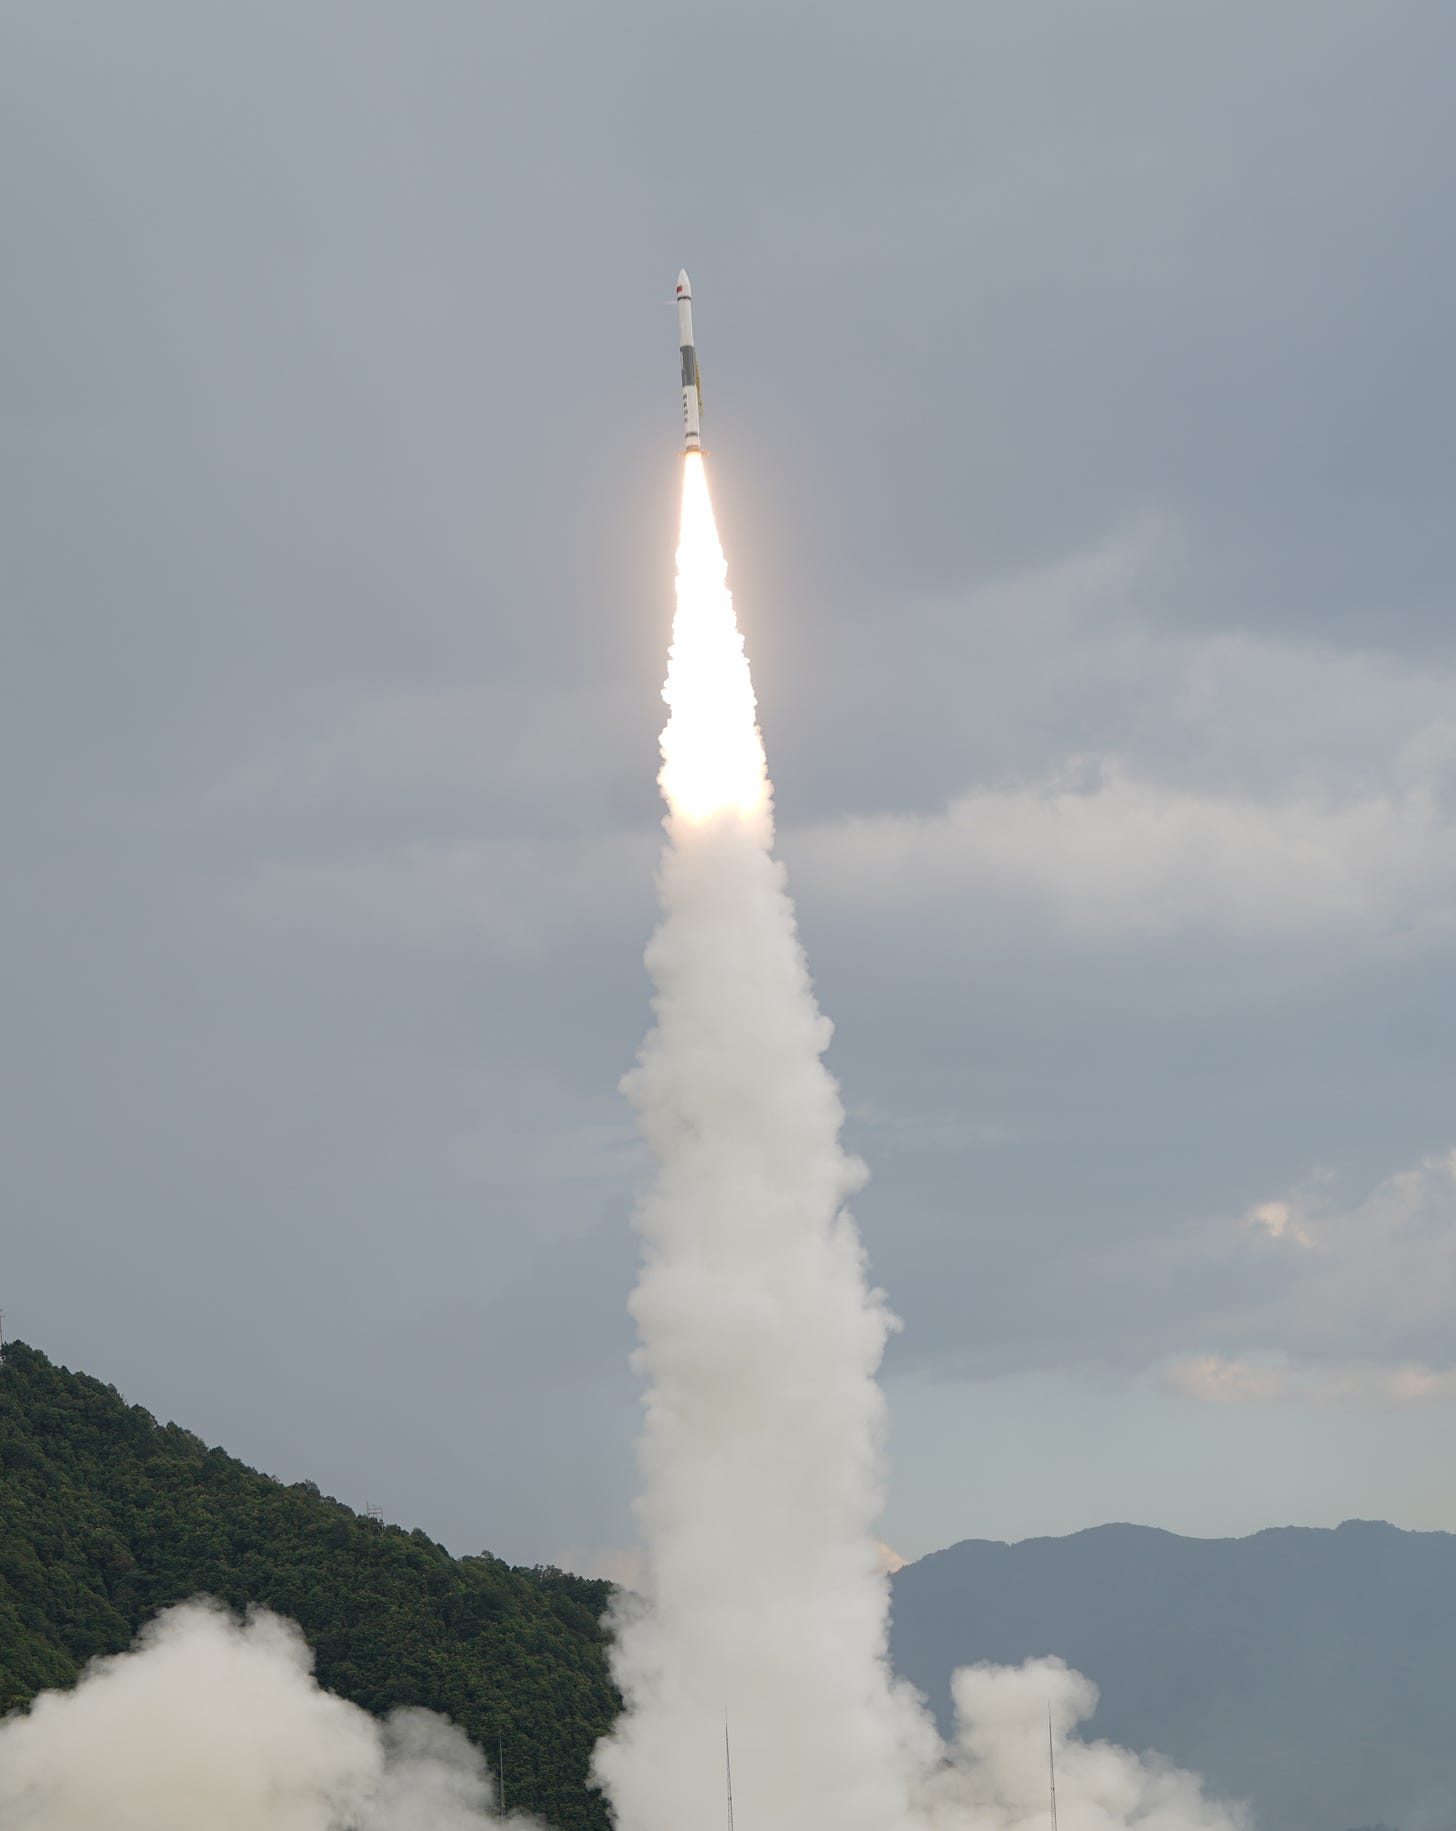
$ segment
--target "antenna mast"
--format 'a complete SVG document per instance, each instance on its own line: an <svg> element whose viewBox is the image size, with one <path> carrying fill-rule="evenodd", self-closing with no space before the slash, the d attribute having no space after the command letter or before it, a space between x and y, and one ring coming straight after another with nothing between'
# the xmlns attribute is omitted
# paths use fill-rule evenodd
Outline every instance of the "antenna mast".
<svg viewBox="0 0 1456 1831"><path fill-rule="evenodd" d="M729 1741L728 1715L725 1709L725 1762L727 1821L727 1831L734 1831L734 1819L731 1768L731 1751Z"/></svg>
<svg viewBox="0 0 1456 1831"><path fill-rule="evenodd" d="M1048 1743L1050 1790L1050 1811L1051 1831L1058 1831L1053 1731L1052 1724L1052 1714L1050 1704L1048 1710Z"/></svg>

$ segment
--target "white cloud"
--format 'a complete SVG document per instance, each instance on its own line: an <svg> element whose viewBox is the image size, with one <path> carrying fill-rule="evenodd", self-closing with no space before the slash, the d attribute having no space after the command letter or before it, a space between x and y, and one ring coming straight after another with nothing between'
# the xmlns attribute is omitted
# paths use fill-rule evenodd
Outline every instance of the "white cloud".
<svg viewBox="0 0 1456 1831"><path fill-rule="evenodd" d="M1294 1404L1349 1409L1391 1409L1456 1397L1456 1368L1437 1369L1414 1362L1391 1367L1372 1365L1300 1366L1288 1362L1208 1355L1177 1360L1163 1370L1162 1384L1175 1395L1213 1404Z"/></svg>
<svg viewBox="0 0 1456 1831"><path fill-rule="evenodd" d="M1427 783L1366 792L1346 800L1305 788L1274 799L1186 788L1139 773L1115 758L1083 758L1039 781L967 791L937 815L889 815L851 819L787 834L784 846L796 887L851 919L908 928L930 919L952 927L958 949L1034 926L1055 940L1100 944L1213 932L1258 946L1334 938L1368 944L1456 928L1456 827ZM657 837L646 828L587 837L487 837L386 846L343 858L273 858L256 867L247 894L255 907L278 915L384 928L415 942L474 932L508 958L541 958L566 934L592 931L628 907L645 909Z"/></svg>
<svg viewBox="0 0 1456 1831"><path fill-rule="evenodd" d="M1217 1224L1209 1238L1214 1250L1236 1230L1253 1253L1254 1295L1208 1320L1205 1327L1212 1349L1177 1358L1162 1370L1164 1386L1185 1396L1215 1403L1296 1403L1358 1408L1407 1406L1456 1396L1456 1152L1450 1150L1385 1177L1362 1201L1344 1205L1329 1198L1319 1177L1303 1190L1257 1204L1239 1222Z"/></svg>
<svg viewBox="0 0 1456 1831"><path fill-rule="evenodd" d="M1280 1204L1287 1212L1286 1224L1268 1244L1294 1272L1287 1299L1287 1324L1294 1343L1314 1355L1354 1350L1385 1355L1440 1340L1456 1361L1456 1152L1451 1150L1389 1175L1362 1202L1342 1207L1315 1193L1291 1196Z"/></svg>
<svg viewBox="0 0 1456 1831"><path fill-rule="evenodd" d="M1456 900L1456 678L1450 669L1280 636L1191 629L1168 612L1187 591L1179 529L1150 519L1058 564L990 584L961 602L912 607L899 617L917 640L884 665L920 709L919 723L888 731L875 812L847 809L835 818L789 826L785 843L798 887L837 909L861 910L884 924L955 923L963 943L1032 923L1044 938L1100 942L1212 931L1259 943L1328 935L1387 936L1418 927L1450 928ZM842 739L848 762L862 735L851 718Z"/></svg>
<svg viewBox="0 0 1456 1831"><path fill-rule="evenodd" d="M951 1680L957 1731L948 1759L929 1780L917 1814L930 1831L959 1831L971 1824L988 1831L1041 1831L1047 1822L1049 1766L1053 1744L1058 1797L1069 1822L1088 1831L1110 1831L1137 1826L1142 1831L1244 1831L1249 1816L1243 1805L1210 1797L1200 1777L1154 1754L1140 1755L1106 1741L1085 1741L1073 1732L1096 1712L1099 1692L1094 1682L1056 1656L1031 1659L1017 1668L984 1664L958 1669Z"/></svg>
<svg viewBox="0 0 1456 1831"><path fill-rule="evenodd" d="M964 923L965 938L1031 918L1076 939L1121 940L1218 929L1246 940L1295 940L1334 932L1388 934L1426 923L1449 924L1456 907L1456 823L1444 817L1428 785L1368 792L1346 799L1302 789L1272 798L1178 787L1106 757L1080 760L1039 781L970 790L934 816L891 815L843 821L794 836L793 863L820 899L867 907L882 916L911 921L929 912Z"/></svg>
<svg viewBox="0 0 1456 1831"><path fill-rule="evenodd" d="M1275 1200L1258 1204L1251 1208L1246 1218L1250 1227L1274 1239L1286 1239L1305 1247L1312 1245L1311 1237L1289 1201Z"/></svg>

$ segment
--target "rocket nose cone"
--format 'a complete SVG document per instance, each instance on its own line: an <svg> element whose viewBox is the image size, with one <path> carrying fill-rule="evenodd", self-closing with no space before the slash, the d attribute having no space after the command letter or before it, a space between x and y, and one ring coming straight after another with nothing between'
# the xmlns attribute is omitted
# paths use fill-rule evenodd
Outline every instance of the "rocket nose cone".
<svg viewBox="0 0 1456 1831"><path fill-rule="evenodd" d="M691 290L689 278L686 270L680 270L677 280L677 297L691 300Z"/></svg>

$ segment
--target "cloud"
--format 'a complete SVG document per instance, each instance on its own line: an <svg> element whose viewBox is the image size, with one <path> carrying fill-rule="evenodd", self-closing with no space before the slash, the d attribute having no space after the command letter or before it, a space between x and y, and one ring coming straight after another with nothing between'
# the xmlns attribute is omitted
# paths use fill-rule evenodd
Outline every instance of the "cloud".
<svg viewBox="0 0 1456 1831"><path fill-rule="evenodd" d="M783 843L802 895L885 926L950 924L963 951L1007 932L1091 944L1216 933L1250 946L1337 936L1369 940L1430 927L1449 933L1456 902L1456 675L1449 666L1267 630L1189 628L1176 609L1200 585L1191 530L1151 515L1112 529L1077 554L895 613L906 639L861 666L853 717L822 735L823 765L853 787L831 814L788 826ZM914 701L919 718L878 731L885 702ZM860 771L869 731L875 775Z"/></svg>
<svg viewBox="0 0 1456 1831"><path fill-rule="evenodd" d="M931 1831L953 1831L969 1823L995 1831L1035 1831L1046 1824L1052 1741L1058 1792L1070 1823L1103 1831L1135 1826L1144 1831L1238 1831L1249 1822L1243 1806L1211 1799L1198 1776L1152 1754L1140 1755L1105 1741L1083 1741L1071 1732L1096 1712L1098 1686L1057 1657L1043 1657L1014 1668L983 1663L956 1671L951 1682L957 1729L950 1760L928 1783L922 1818Z"/></svg>
<svg viewBox="0 0 1456 1831"><path fill-rule="evenodd" d="M1281 1199L1257 1204L1249 1212L1247 1220L1250 1227L1261 1231L1273 1239L1287 1239L1306 1248L1312 1244L1310 1235L1298 1218L1290 1202Z"/></svg>
<svg viewBox="0 0 1456 1831"><path fill-rule="evenodd" d="M1214 930L1248 941L1301 942L1331 933L1391 934L1424 923L1449 925L1456 906L1456 823L1445 818L1428 786L1342 798L1305 789L1271 799L1179 787L1106 756L1076 759L1038 781L967 791L936 815L848 819L795 838L795 863L810 874L816 895L900 920L958 914L966 940L1029 918L1078 940L1121 941Z"/></svg>
<svg viewBox="0 0 1456 1831"><path fill-rule="evenodd" d="M783 841L797 888L849 919L882 928L937 921L952 926L960 951L1031 926L1057 939L1096 946L1211 933L1250 947L1333 939L1367 945L1414 935L1449 936L1456 924L1456 818L1448 794L1456 728L1435 719L1412 730L1390 727L1383 764L1348 782L1345 763L1307 755L1300 778L1275 786L1246 780L1226 786L1187 780L1188 765L1145 743L1142 757L1102 749L1061 757L1032 775L965 788L936 811L854 814L790 830ZM472 931L507 958L539 958L568 933L589 932L641 902L658 839L646 821L639 827L552 836L457 832L323 858L275 856L256 865L245 894L257 910L329 924L365 924L415 943ZM443 697L441 728L434 732L425 698L415 695L383 729L404 743L396 792L420 788L412 770L468 753L467 695ZM368 743L322 743L331 794L371 790L381 781L374 726ZM1203 671L1262 666L1256 643L1182 645L1183 690L1192 706L1208 690ZM1299 724L1309 701L1291 699L1285 717ZM257 765L258 783L283 765Z"/></svg>
<svg viewBox="0 0 1456 1831"><path fill-rule="evenodd" d="M216 1604L201 1599L166 1611L145 1628L130 1652L91 1661L72 1692L44 1692L27 1711L0 1723L0 1820L11 1831L182 1831L204 1824L218 1831L332 1831L345 1822L367 1831L481 1831L494 1820L492 1785L479 1752L448 1722L423 1710L398 1709L382 1724L358 1707L321 1689L312 1675L312 1654L295 1624L261 1609L240 1620Z"/></svg>
<svg viewBox="0 0 1456 1831"><path fill-rule="evenodd" d="M1188 630L1165 614L1189 585L1188 534L1171 518L1148 515L1113 527L1081 551L897 613L917 637L870 663L851 648L829 662L837 723L818 732L814 701L796 708L816 733L815 783L800 779L795 805L830 804L834 812L783 826L795 891L865 929L945 928L962 954L1011 934L1085 947L1212 934L1252 948L1331 939L1368 946L1414 933L1450 935L1456 903L1456 676L1447 669L1270 633ZM240 894L264 916L370 928L417 945L473 931L505 959L528 961L646 901L645 886L658 846L651 792L653 695L564 678L527 697L512 684L469 678L428 689L372 691L295 710L290 729L224 770L171 810L184 825L266 831L275 850L254 860ZM922 707L913 728L900 716L907 695Z"/></svg>
<svg viewBox="0 0 1456 1831"><path fill-rule="evenodd" d="M1321 1367L1208 1355L1174 1361L1162 1373L1163 1388L1178 1396L1219 1405L1295 1404L1344 1409L1393 1409L1456 1397L1456 1368L1437 1369L1413 1363L1392 1367L1357 1365Z"/></svg>
<svg viewBox="0 0 1456 1831"><path fill-rule="evenodd" d="M1401 1407L1456 1397L1456 1149L1385 1176L1363 1200L1348 1205L1332 1200L1318 1176L1303 1189L1257 1204L1239 1221L1219 1223L1204 1237L1209 1256L1252 1251L1243 1299L1204 1319L1210 1350L1173 1358L1161 1372L1165 1387L1184 1396L1217 1404L1292 1403L1359 1409Z"/></svg>
<svg viewBox="0 0 1456 1831"><path fill-rule="evenodd" d="M901 1367L917 1362L941 1378L981 1380L1053 1368L1124 1384L1150 1381L1176 1396L1214 1405L1280 1404L1359 1412L1437 1404L1456 1397L1456 1152L1439 1151L1349 1197L1326 1170L1309 1173L1285 1192L1223 1214L1189 1215L1188 1173L1165 1175L1157 1203L1146 1202L1136 1155L1111 1192L1089 1189L1093 1218L1064 1194L1060 1166L1079 1158L1082 1134L977 1152L965 1169L974 1191L945 1212L959 1231L937 1262L935 1279L913 1281L927 1254L923 1229L900 1256L887 1281L908 1321ZM1004 1156L1012 1159L998 1207L970 1207ZM1046 1213L1024 1219L1029 1173L1046 1164ZM964 1240L962 1260L948 1256Z"/></svg>
<svg viewBox="0 0 1456 1831"><path fill-rule="evenodd" d="M1264 1249L1289 1277L1284 1294L1266 1312L1257 1307L1242 1325L1246 1334L1257 1331L1262 1316L1280 1317L1291 1345L1313 1356L1361 1351L1376 1356L1423 1358L1418 1350L1444 1350L1456 1362L1456 1149L1430 1156L1415 1166L1388 1174L1362 1201L1342 1206L1313 1189L1255 1209L1284 1215L1278 1230L1265 1229Z"/></svg>

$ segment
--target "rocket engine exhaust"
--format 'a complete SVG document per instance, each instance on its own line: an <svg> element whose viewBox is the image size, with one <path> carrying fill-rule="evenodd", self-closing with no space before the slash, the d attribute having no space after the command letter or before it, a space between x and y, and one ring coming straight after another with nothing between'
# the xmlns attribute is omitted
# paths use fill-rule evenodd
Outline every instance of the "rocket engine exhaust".
<svg viewBox="0 0 1456 1831"><path fill-rule="evenodd" d="M657 1021L624 1085L657 1164L656 1181L635 1215L644 1259L632 1302L647 1388L637 1515L646 1553L645 1598L618 1619L613 1664L628 1708L597 1751L595 1769L624 1831L680 1831L719 1820L723 1710L729 1713L744 1816L760 1831L833 1824L836 1831L885 1831L905 1818L903 1741L919 1735L918 1713L892 1682L886 1658L888 1595L871 1526L880 1509L883 1406L874 1376L892 1318L865 1280L862 1248L843 1203L865 1172L841 1147L839 1090L820 1059L831 1029L817 1008L773 836L771 799L749 667L734 613L702 461L687 274L679 275L686 455L660 783L667 807L660 924L647 952Z"/></svg>
<svg viewBox="0 0 1456 1831"><path fill-rule="evenodd" d="M634 1215L643 1261L631 1304L640 1337L634 1363L646 1383L636 1515L645 1553L640 1595L619 1594L611 1661L626 1708L594 1753L593 1776L607 1794L617 1831L697 1831L722 1822L723 1724L731 1718L738 1822L772 1831L1044 1831L1047 1702L1057 1703L1058 1773L1106 1831L1135 1824L1161 1831L1235 1831L1191 1777L1111 1748L1067 1749L1060 1740L1095 1699L1095 1687L1054 1660L958 1675L961 1741L947 1751L917 1696L892 1677L887 1654L889 1591L873 1529L882 1504L884 1407L876 1376L892 1317L867 1279L863 1249L844 1203L866 1174L842 1146L839 1090L821 1060L832 1029L817 1007L774 839L771 793L748 661L735 617L702 460L689 282L678 278L686 456L659 784L667 807L660 877L661 920L647 950L656 1022L623 1084L656 1164L655 1177Z"/></svg>

